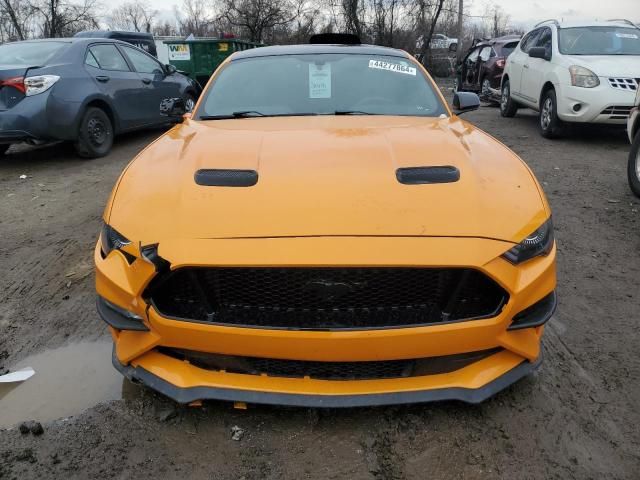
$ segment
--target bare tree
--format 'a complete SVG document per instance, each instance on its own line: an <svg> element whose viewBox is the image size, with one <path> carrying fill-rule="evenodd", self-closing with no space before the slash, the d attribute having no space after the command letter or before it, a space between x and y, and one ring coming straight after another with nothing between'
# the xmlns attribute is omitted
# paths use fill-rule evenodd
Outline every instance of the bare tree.
<svg viewBox="0 0 640 480"><path fill-rule="evenodd" d="M158 11L152 9L148 1L142 0L140 1L130 1L123 4L113 10L109 20L109 26L115 29L132 30L138 32L151 32L154 19L157 15Z"/></svg>
<svg viewBox="0 0 640 480"><path fill-rule="evenodd" d="M445 2L445 0L418 0L416 3L416 22L417 30L423 32L422 43L419 54L423 64L427 64L427 54L430 50L432 36L435 32L435 28L437 24Z"/></svg>
<svg viewBox="0 0 640 480"><path fill-rule="evenodd" d="M172 24L166 20L165 22L154 25L152 33L156 36L176 36L179 34L178 29L176 24Z"/></svg>
<svg viewBox="0 0 640 480"><path fill-rule="evenodd" d="M33 11L41 18L41 35L45 37L59 37L72 36L79 31L94 28L99 28L99 24L97 18L98 0L83 0L82 3L75 3L69 0L31 0L30 4Z"/></svg>
<svg viewBox="0 0 640 480"><path fill-rule="evenodd" d="M180 28L181 33L185 35L193 34L195 36L205 36L212 33L213 15L211 2L207 0L183 0L182 11L178 11L177 7L174 7Z"/></svg>
<svg viewBox="0 0 640 480"><path fill-rule="evenodd" d="M341 0L341 7L345 25L347 32L352 33L362 38L364 33L364 18L366 9L363 0Z"/></svg>
<svg viewBox="0 0 640 480"><path fill-rule="evenodd" d="M293 21L300 16L304 14L305 4L304 0L223 0L223 12L221 17L227 20L231 25L243 29L249 35L249 40L258 42L262 42L267 30L286 25Z"/></svg>
<svg viewBox="0 0 640 480"><path fill-rule="evenodd" d="M28 35L28 23L32 15L33 11L30 5L24 0L0 0L0 35L8 40L25 40Z"/></svg>
<svg viewBox="0 0 640 480"><path fill-rule="evenodd" d="M500 6L496 5L490 6L486 16L490 22L490 26L492 37L498 37L505 34L508 22L509 22L509 17L503 10Z"/></svg>
<svg viewBox="0 0 640 480"><path fill-rule="evenodd" d="M398 25L399 10L404 7L403 0L370 0L373 20L372 31L373 41L377 44L389 46L394 46L394 34Z"/></svg>

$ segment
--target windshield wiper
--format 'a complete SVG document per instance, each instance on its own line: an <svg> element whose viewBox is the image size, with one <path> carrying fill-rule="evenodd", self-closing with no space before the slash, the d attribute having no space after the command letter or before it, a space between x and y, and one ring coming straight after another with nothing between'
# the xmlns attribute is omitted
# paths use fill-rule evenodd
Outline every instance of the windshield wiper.
<svg viewBox="0 0 640 480"><path fill-rule="evenodd" d="M246 110L244 111L236 111L231 114L231 116L237 118L241 118L257 116L264 116L266 115L258 111L252 110Z"/></svg>
<svg viewBox="0 0 640 480"><path fill-rule="evenodd" d="M319 114L310 112L294 113L266 114L255 111L238 111L231 114L219 115L202 115L197 118L197 120L213 120L236 119L244 118L267 117L274 117L315 116Z"/></svg>
<svg viewBox="0 0 640 480"><path fill-rule="evenodd" d="M377 115L376 113L354 110L339 110L341 111L336 111L335 110L334 115Z"/></svg>
<svg viewBox="0 0 640 480"><path fill-rule="evenodd" d="M199 120L222 120L226 119L247 118L268 116L260 112L256 111L246 110L248 111L237 111L230 114L216 115L203 115L199 117Z"/></svg>

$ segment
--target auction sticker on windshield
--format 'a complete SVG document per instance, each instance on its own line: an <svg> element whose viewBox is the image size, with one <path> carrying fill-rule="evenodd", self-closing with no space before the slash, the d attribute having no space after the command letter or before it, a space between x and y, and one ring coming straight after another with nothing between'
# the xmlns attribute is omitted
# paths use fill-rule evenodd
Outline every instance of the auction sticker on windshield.
<svg viewBox="0 0 640 480"><path fill-rule="evenodd" d="M394 72L406 74L416 76L416 68L401 64L377 60L369 60L369 68L377 69L386 70Z"/></svg>
<svg viewBox="0 0 640 480"><path fill-rule="evenodd" d="M329 63L323 64L313 64L309 64L309 98L315 99L316 98L331 98L331 66Z"/></svg>

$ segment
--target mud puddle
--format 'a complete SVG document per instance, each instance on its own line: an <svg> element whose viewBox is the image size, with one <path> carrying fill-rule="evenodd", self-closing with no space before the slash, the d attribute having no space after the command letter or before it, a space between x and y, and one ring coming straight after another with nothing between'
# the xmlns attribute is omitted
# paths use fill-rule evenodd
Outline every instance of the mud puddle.
<svg viewBox="0 0 640 480"><path fill-rule="evenodd" d="M24 359L15 365L11 366L10 371L15 371L23 367L32 367L35 371L35 375L22 383L0 384L0 428L9 428L25 420L34 420L45 422L78 414L99 403L122 398L123 378L111 365L112 342L81 342L39 353Z"/></svg>

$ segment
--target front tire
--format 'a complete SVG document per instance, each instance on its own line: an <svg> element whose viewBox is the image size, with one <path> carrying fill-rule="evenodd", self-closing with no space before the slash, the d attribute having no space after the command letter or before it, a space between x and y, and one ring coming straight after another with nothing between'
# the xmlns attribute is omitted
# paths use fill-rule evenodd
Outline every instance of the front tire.
<svg viewBox="0 0 640 480"><path fill-rule="evenodd" d="M628 159L628 166L627 170L629 186L633 193L638 197L640 197L640 129L635 136Z"/></svg>
<svg viewBox="0 0 640 480"><path fill-rule="evenodd" d="M449 47L449 51L454 52L458 51L457 50L457 43L452 43Z"/></svg>
<svg viewBox="0 0 640 480"><path fill-rule="evenodd" d="M539 123L541 135L546 138L557 138L563 134L563 122L557 117L557 100L555 92L553 89L549 89L544 93L542 98L539 119Z"/></svg>
<svg viewBox="0 0 640 480"><path fill-rule="evenodd" d="M501 92L500 111L502 117L510 118L515 116L517 112L518 108L516 104L513 100L510 95L510 83L507 78L503 83Z"/></svg>
<svg viewBox="0 0 640 480"><path fill-rule="evenodd" d="M195 98L192 94L188 93L187 92L184 96L184 100L186 112L189 113L193 112L194 107L196 102Z"/></svg>
<svg viewBox="0 0 640 480"><path fill-rule="evenodd" d="M490 80L486 77L481 80L480 84L481 88L481 95L480 95L484 100L489 101L491 98L491 87Z"/></svg>
<svg viewBox="0 0 640 480"><path fill-rule="evenodd" d="M1 145L0 146L0 156L3 156L10 147L12 145L8 144L3 144Z"/></svg>
<svg viewBox="0 0 640 480"><path fill-rule="evenodd" d="M86 159L103 157L109 153L113 144L113 126L108 116L102 109L95 107L89 107L84 114L79 126L78 137L75 143L76 150L79 156Z"/></svg>

